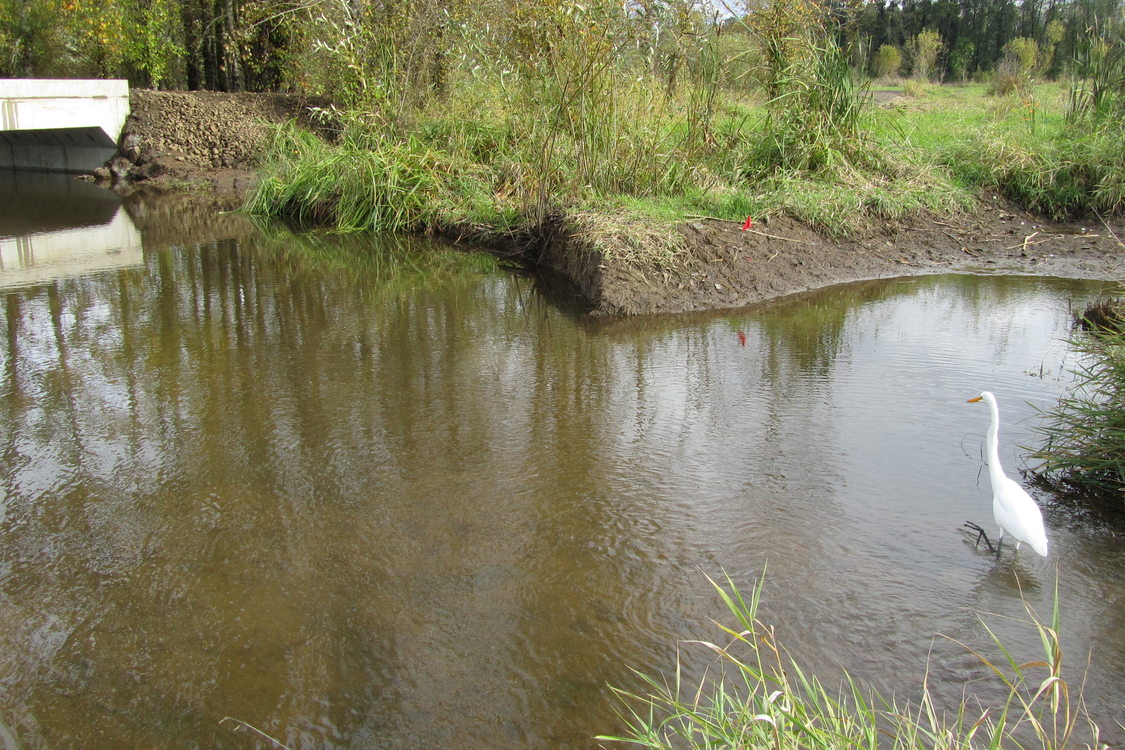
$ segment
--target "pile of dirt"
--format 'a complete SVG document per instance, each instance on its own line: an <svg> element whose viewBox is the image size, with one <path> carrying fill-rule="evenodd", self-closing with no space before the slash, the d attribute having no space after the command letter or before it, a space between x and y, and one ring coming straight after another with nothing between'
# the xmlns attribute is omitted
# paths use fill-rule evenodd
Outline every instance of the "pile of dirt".
<svg viewBox="0 0 1125 750"><path fill-rule="evenodd" d="M285 94L160 91L135 89L130 92L130 113L123 130L120 155L111 162L102 178L128 183L148 183L153 186L207 188L223 193L242 194L253 184L253 168L267 143L272 126L293 120L313 130L322 126L317 113L328 105L327 101Z"/></svg>

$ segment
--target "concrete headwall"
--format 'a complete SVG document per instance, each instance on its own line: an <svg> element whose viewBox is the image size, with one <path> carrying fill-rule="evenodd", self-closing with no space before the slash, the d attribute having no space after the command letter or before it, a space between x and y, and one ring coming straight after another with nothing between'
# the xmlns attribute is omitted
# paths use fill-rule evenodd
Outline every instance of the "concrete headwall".
<svg viewBox="0 0 1125 750"><path fill-rule="evenodd" d="M129 88L126 80L40 79L0 79L0 168L13 168L73 172L91 172L114 155L121 132L129 112Z"/></svg>

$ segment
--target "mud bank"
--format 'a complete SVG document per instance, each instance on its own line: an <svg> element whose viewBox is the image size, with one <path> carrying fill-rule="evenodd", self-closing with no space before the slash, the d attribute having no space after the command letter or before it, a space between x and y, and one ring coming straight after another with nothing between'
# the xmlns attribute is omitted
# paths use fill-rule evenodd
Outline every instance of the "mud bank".
<svg viewBox="0 0 1125 750"><path fill-rule="evenodd" d="M1024 274L1119 281L1125 279L1125 226L1119 221L1060 224L1050 222L993 199L971 215L886 226L863 236L836 240L786 217L756 224L745 232L737 222L703 219L681 226L687 249L672 267L646 268L604 257L596 251L576 252L564 236L548 244L538 260L572 279L597 315L630 315L735 308L842 282L943 272Z"/></svg>
<svg viewBox="0 0 1125 750"><path fill-rule="evenodd" d="M740 223L700 218L680 226L685 248L673 264L661 267L642 266L587 247L563 229L515 250L529 264L547 266L569 279L595 315L636 315L734 308L841 282L947 271L1029 274L1112 280L1125 280L1125 224L1120 217L1105 222L1095 216L1084 222L1058 224L1030 214L1000 199L986 195L979 210L971 215L887 225L858 238L834 239L785 217L759 222L744 232ZM212 92L161 92L136 90L131 93L131 113L122 142L122 155L110 167L124 189L173 190L222 207L235 207L254 183L254 164L268 140L271 124L295 120L315 129L327 129L316 112L327 103L281 94L227 94Z"/></svg>

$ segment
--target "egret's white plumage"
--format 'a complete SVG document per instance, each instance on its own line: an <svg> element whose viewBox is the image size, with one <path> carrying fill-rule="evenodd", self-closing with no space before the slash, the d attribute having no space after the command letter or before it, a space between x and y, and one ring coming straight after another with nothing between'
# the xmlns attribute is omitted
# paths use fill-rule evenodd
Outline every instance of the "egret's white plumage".
<svg viewBox="0 0 1125 750"><path fill-rule="evenodd" d="M1027 542L1041 557L1048 554L1048 544L1040 508L1027 492L1016 482L1005 474L1000 464L998 450L999 411L995 396L991 392L985 391L968 402L985 402L991 410L991 422L987 435L987 458L990 480L993 492L993 508L994 518L1001 531L996 549L997 555L1006 533L1015 538L1017 550L1020 542Z"/></svg>

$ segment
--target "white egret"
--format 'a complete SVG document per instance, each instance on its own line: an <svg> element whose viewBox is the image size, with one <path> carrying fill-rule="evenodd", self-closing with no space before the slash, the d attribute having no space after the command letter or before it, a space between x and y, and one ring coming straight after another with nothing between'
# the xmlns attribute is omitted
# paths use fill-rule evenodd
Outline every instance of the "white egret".
<svg viewBox="0 0 1125 750"><path fill-rule="evenodd" d="M1027 542L1040 556L1047 556L1048 544L1040 508L1027 492L1016 482L1005 474L1000 464L998 450L999 411L995 396L990 391L984 391L978 396L967 400L971 403L983 401L989 406L991 413L991 422L987 435L987 459L991 486L993 491L993 508L994 518L999 528L999 539L995 549L982 527L969 521L965 525L979 532L977 543L982 537L998 557L1006 533L1015 538L1017 551L1021 542Z"/></svg>

